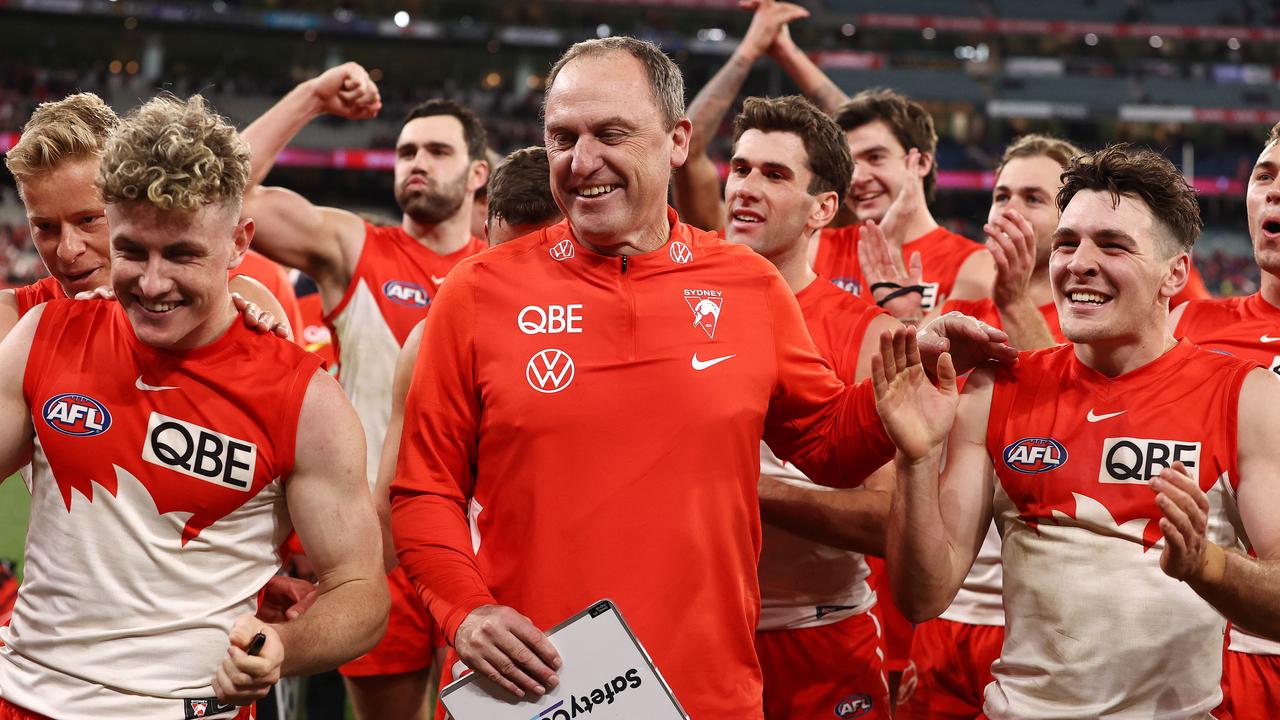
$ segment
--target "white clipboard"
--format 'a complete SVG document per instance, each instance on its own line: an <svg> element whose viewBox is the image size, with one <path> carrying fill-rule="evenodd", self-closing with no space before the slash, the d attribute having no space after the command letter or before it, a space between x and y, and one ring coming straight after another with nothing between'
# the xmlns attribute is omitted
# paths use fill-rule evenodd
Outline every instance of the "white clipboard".
<svg viewBox="0 0 1280 720"><path fill-rule="evenodd" d="M537 701L519 700L485 678L472 673L446 686L440 693L440 699L454 720L569 720L588 717L592 720L690 720L612 601L601 600L551 629L547 634L561 656L563 667L557 672L561 684Z"/></svg>

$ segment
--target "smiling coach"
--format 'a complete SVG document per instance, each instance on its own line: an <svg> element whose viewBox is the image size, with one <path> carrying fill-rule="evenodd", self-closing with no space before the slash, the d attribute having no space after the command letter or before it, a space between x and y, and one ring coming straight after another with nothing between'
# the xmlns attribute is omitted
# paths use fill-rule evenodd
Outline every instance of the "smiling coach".
<svg viewBox="0 0 1280 720"><path fill-rule="evenodd" d="M614 599L689 713L700 720L762 718L760 672L752 642L760 605L756 571L761 535L757 494L760 439L826 485L853 485L893 456L866 384L846 389L814 350L792 293L772 265L753 253L683 224L665 202L671 172L686 160L690 132L679 69L654 45L629 38L610 38L576 44L553 66L544 113L552 192L567 221L461 262L433 305L406 408L403 446L392 494L392 525L399 557L462 662L518 694L539 695L554 684L561 659L540 631L605 596ZM575 318L574 322L520 322L543 317Z"/></svg>

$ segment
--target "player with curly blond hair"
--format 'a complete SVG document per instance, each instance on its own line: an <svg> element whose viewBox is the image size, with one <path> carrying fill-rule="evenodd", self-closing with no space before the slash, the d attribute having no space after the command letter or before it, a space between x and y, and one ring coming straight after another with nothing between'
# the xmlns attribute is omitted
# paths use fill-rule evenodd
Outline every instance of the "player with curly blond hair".
<svg viewBox="0 0 1280 720"><path fill-rule="evenodd" d="M110 263L105 205L95 182L108 134L120 122L117 114L94 93L78 93L39 106L24 127L19 141L6 154L5 163L13 175L29 221L32 241L50 275L28 286L0 291L0 337L7 333L24 313L43 302L101 289L109 284ZM298 324L297 300L282 268L254 252L234 272L231 288L253 305L244 307L247 322L267 331L274 326L287 335L290 324Z"/></svg>
<svg viewBox="0 0 1280 720"><path fill-rule="evenodd" d="M105 144L98 178L110 232L111 280L118 302L53 300L28 312L0 346L0 417L19 418L0 428L0 477L31 459L32 519L26 545L27 573L9 626L0 630L0 718L95 717L111 719L246 718L279 677L329 670L371 648L383 631L388 603L376 515L363 478L364 443L356 413L317 357L280 337L259 337L236 321L226 273L240 263L253 236L253 222L238 218L249 169L248 151L233 129L197 96L186 102L169 96L150 101L121 121ZM258 591L280 568L279 546L295 528L320 576L319 596L308 612L293 620L269 623L255 617Z"/></svg>

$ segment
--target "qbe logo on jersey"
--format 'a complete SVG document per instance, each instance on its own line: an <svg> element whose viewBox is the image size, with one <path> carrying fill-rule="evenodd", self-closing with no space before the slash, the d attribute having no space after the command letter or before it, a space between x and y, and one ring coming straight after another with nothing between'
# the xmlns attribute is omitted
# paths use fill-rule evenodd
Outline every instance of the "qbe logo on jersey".
<svg viewBox="0 0 1280 720"><path fill-rule="evenodd" d="M684 299L694 315L693 320L693 327L701 327L709 339L713 339L721 312L724 300L723 292L718 290L700 289L684 289Z"/></svg>
<svg viewBox="0 0 1280 720"><path fill-rule="evenodd" d="M517 325L521 332L527 335L568 333L569 334L582 334L582 304L540 306L532 305L522 308L517 317Z"/></svg>
<svg viewBox="0 0 1280 720"><path fill-rule="evenodd" d="M1125 437L1108 438L1104 441L1098 479L1099 483L1110 484L1147 484L1150 479L1175 462L1182 462L1191 478L1198 484L1201 447L1201 443L1171 440L1161 440Z"/></svg>
<svg viewBox="0 0 1280 720"><path fill-rule="evenodd" d="M220 486L247 492L252 484L256 462L256 445L185 421L152 412L149 421L142 454L144 461Z"/></svg>
<svg viewBox="0 0 1280 720"><path fill-rule="evenodd" d="M545 349L535 354L528 362L526 368L526 378L531 387L536 391L547 394L557 393L567 388L573 381L575 374L575 367L572 358L561 349Z"/></svg>
<svg viewBox="0 0 1280 720"><path fill-rule="evenodd" d="M424 288L418 284L399 280L390 280L384 283L382 290L387 298L400 305L413 308L420 308L425 307L429 304L430 300Z"/></svg>
<svg viewBox="0 0 1280 720"><path fill-rule="evenodd" d="M102 403L89 396L73 393L65 393L50 398L42 407L42 416L49 427L63 434L80 437L94 436L103 433L110 427L112 419L110 413Z"/></svg>
<svg viewBox="0 0 1280 720"><path fill-rule="evenodd" d="M1021 439L1007 446L1003 453L1005 465L1014 471L1026 474L1035 474L1057 469L1067 461L1067 451L1061 443L1051 438L1032 437Z"/></svg>

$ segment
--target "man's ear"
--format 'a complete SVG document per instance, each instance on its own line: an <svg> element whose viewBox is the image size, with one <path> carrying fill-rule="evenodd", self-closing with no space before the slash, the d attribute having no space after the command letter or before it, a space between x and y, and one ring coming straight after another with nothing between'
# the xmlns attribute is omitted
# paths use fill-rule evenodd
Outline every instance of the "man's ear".
<svg viewBox="0 0 1280 720"><path fill-rule="evenodd" d="M813 207L806 221L806 232L811 232L822 229L831 223L840 209L839 197L834 190L820 193L814 197Z"/></svg>
<svg viewBox="0 0 1280 720"><path fill-rule="evenodd" d="M233 233L233 252L228 265L229 270L239 266L250 248L255 229L253 218L245 217L238 221Z"/></svg>
<svg viewBox="0 0 1280 720"><path fill-rule="evenodd" d="M467 191L474 194L478 189L485 186L489 177L490 169L487 160L475 160L471 162L468 174L468 181L466 187Z"/></svg>
<svg viewBox="0 0 1280 720"><path fill-rule="evenodd" d="M926 178L933 169L935 157L933 153L928 153L923 151L919 151L921 160L920 163L919 176L922 178Z"/></svg>
<svg viewBox="0 0 1280 720"><path fill-rule="evenodd" d="M692 133L692 124L688 117L682 117L671 132L673 143L671 158L671 168L677 168L683 166L688 158Z"/></svg>
<svg viewBox="0 0 1280 720"><path fill-rule="evenodd" d="M1190 278L1191 266L1191 257L1188 252L1180 251L1169 261L1169 269L1160 288L1160 297L1170 300L1183 290Z"/></svg>

